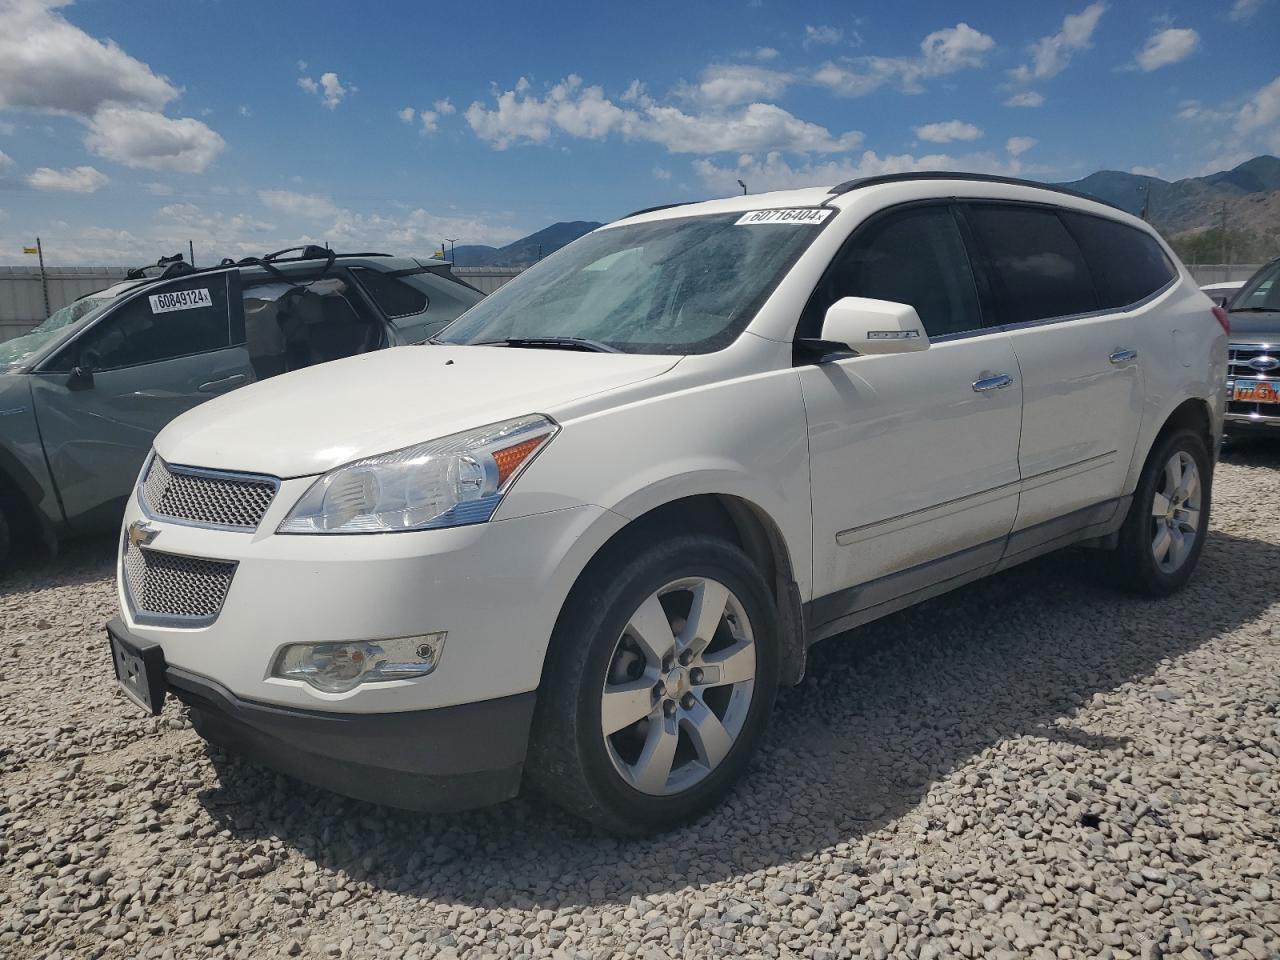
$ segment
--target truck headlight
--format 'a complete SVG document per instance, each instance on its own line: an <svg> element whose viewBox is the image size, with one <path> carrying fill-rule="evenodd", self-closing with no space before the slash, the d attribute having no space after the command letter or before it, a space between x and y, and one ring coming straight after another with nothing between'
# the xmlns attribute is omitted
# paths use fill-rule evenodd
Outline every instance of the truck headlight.
<svg viewBox="0 0 1280 960"><path fill-rule="evenodd" d="M271 671L273 677L303 681L319 690L330 693L345 693L363 683L406 679L424 676L434 671L442 654L446 633L440 632L424 635L387 640L290 644L282 649L276 658Z"/></svg>
<svg viewBox="0 0 1280 960"><path fill-rule="evenodd" d="M487 522L520 472L559 430L558 425L547 416L533 415L495 424L364 459L330 470L309 488L278 528L280 534L353 534L419 530Z"/></svg>

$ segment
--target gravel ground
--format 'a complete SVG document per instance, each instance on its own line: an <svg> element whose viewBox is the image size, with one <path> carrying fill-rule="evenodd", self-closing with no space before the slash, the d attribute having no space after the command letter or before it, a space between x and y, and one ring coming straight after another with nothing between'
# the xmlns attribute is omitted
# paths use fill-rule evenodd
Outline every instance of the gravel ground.
<svg viewBox="0 0 1280 960"><path fill-rule="evenodd" d="M762 756L719 814L657 839L622 843L595 833L534 798L471 814L423 818L337 798L205 749L172 699L162 718L144 718L114 692L102 624L114 611L109 542L76 546L55 563L0 581L0 615L8 654L0 665L0 955L7 957L684 957L804 957L1280 958L1280 447L1254 446L1229 454L1218 474L1212 535L1192 586L1175 598L1155 603L1119 595L1100 582L1088 551L1047 559L963 590L816 649L805 685L783 695Z"/></svg>

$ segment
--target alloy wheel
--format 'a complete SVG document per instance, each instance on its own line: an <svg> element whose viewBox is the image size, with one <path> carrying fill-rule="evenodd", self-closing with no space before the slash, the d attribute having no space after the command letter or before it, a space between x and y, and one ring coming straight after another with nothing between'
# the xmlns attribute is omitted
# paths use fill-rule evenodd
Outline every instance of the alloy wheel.
<svg viewBox="0 0 1280 960"><path fill-rule="evenodd" d="M1153 497L1152 510L1152 552L1158 568L1166 574L1173 574L1184 564L1191 553L1199 533L1202 493L1199 472L1193 457L1184 451L1178 450L1170 457L1162 472Z"/></svg>
<svg viewBox="0 0 1280 960"><path fill-rule="evenodd" d="M601 697L601 730L613 767L630 786L648 795L667 796L688 790L712 773L730 751L747 720L755 685L757 651L752 627L741 601L726 585L705 576L676 580L654 592L633 613L615 647Z"/></svg>

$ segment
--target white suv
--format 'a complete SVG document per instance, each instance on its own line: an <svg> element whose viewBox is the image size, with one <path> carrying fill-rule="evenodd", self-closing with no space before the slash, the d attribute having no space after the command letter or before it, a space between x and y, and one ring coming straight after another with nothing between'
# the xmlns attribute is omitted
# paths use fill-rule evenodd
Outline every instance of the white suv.
<svg viewBox="0 0 1280 960"><path fill-rule="evenodd" d="M899 176L643 211L594 231L526 272L453 322L433 344L361 355L256 384L183 415L159 435L126 514L119 566L120 618L109 625L118 677L126 694L154 712L170 692L186 703L202 736L272 767L343 793L410 809L455 809L511 798L525 780L567 808L621 833L656 830L709 809L742 773L762 739L778 686L801 680L809 644L1062 546L1083 543L1112 551L1119 576L1156 596L1183 586L1206 539L1212 471L1222 427L1227 351L1226 320L1146 223L1084 197L1023 182L960 173Z"/></svg>

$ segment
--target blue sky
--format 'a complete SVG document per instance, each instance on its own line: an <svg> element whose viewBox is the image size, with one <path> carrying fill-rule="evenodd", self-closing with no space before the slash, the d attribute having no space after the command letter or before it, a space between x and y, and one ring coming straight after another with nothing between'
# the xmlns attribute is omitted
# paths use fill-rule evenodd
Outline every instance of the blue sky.
<svg viewBox="0 0 1280 960"><path fill-rule="evenodd" d="M1149 172L1171 179L1223 169L1259 153L1280 153L1280 0L1069 2L796 3L771 0L713 3L366 4L151 0L0 0L0 263L23 263L21 247L41 235L50 263L145 262L195 241L198 260L257 253L306 240L327 240L338 247L428 254L442 237L499 245L560 219L609 219L643 205L733 193L741 177L753 192L907 169L972 169L1067 181L1101 168Z"/></svg>

